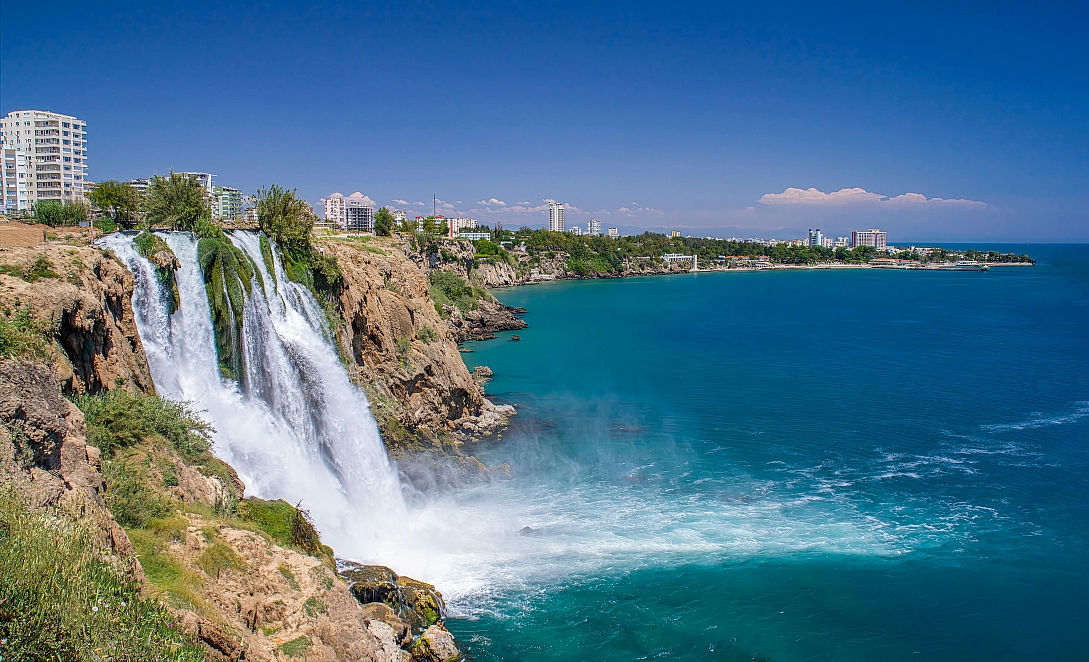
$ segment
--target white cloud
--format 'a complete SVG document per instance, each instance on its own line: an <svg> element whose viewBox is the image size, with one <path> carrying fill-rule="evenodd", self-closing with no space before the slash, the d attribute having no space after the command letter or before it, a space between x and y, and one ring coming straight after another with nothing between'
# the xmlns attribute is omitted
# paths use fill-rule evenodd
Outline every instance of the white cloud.
<svg viewBox="0 0 1089 662"><path fill-rule="evenodd" d="M401 205L406 205L412 204L407 201L402 199L395 199L391 202Z"/></svg>
<svg viewBox="0 0 1089 662"><path fill-rule="evenodd" d="M945 206L949 205L953 205L969 207L985 207L988 205L981 201L977 201L965 199L960 199L926 198L924 195L916 193L907 193L889 199L883 202L898 205L913 205L920 204L941 205Z"/></svg>
<svg viewBox="0 0 1089 662"><path fill-rule="evenodd" d="M758 201L765 204L780 205L805 204L837 204L880 201L886 196L869 192L861 188L845 188L835 192L825 193L815 188L803 189L790 187L782 193L771 193L763 195Z"/></svg>
<svg viewBox="0 0 1089 662"><path fill-rule="evenodd" d="M479 200L477 204L481 205L490 206L494 206L503 207L507 206L505 202L493 197L486 200Z"/></svg>
<svg viewBox="0 0 1089 662"><path fill-rule="evenodd" d="M346 197L347 199L360 201L372 207L376 207L378 206L373 199L368 196L362 194L362 193L358 191Z"/></svg>
<svg viewBox="0 0 1089 662"><path fill-rule="evenodd" d="M841 205L871 203L878 203L883 205L910 206L925 204L932 205L953 205L986 207L986 203L963 199L928 198L924 195L917 193L907 193L890 198L882 194L870 192L862 188L846 188L826 193L814 188L803 189L790 187L779 193L770 193L762 196L758 202L769 205Z"/></svg>

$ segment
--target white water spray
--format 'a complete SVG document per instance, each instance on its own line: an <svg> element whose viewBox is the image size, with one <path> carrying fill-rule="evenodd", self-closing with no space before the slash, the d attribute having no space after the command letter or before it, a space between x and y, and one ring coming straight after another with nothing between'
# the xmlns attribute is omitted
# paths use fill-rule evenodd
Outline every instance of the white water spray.
<svg viewBox="0 0 1089 662"><path fill-rule="evenodd" d="M241 342L246 373L241 386L220 378L208 300L196 253L197 241L189 234L174 233L162 235L182 264L176 275L182 306L172 315L167 315L166 300L149 262L136 253L129 238L116 234L104 240L130 267L137 279L133 306L157 390L168 398L191 401L215 427L215 453L236 468L251 494L271 499L282 498L309 509L324 539L343 555L359 558L376 558L376 543L381 532L404 518L405 508L395 472L390 465L364 394L351 384L328 338L322 311L308 291L286 278L277 258L275 273L266 271L256 234L236 233L231 240L253 258L263 277L264 287L255 279L246 301Z"/></svg>

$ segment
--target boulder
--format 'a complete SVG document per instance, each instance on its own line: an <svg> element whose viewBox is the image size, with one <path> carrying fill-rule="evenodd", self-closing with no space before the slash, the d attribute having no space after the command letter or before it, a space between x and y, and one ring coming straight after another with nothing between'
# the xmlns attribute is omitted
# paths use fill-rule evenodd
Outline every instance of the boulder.
<svg viewBox="0 0 1089 662"><path fill-rule="evenodd" d="M453 635L441 625L436 624L431 626L421 634L409 649L413 662L449 662L460 659L461 655L456 645Z"/></svg>
<svg viewBox="0 0 1089 662"><path fill-rule="evenodd" d="M433 585L398 575L385 566L359 564L352 562L341 562L340 576L348 582L350 591L362 605L381 603L390 609L399 621L403 621L414 632L419 632L445 619L446 609L441 595ZM382 610L375 609L375 614L383 614ZM380 617L375 620L387 621Z"/></svg>

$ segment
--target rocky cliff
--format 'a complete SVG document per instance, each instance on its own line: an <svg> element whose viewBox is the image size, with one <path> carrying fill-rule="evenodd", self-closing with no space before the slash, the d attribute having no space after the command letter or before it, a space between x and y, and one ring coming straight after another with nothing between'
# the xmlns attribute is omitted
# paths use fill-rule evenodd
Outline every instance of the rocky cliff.
<svg viewBox="0 0 1089 662"><path fill-rule="evenodd" d="M38 248L9 248L0 253L0 312L10 315L24 309L49 328L51 361L67 393L92 393L119 388L150 390L154 387L135 323L131 304L133 277L127 268L109 254L96 248L81 246L49 245Z"/></svg>
<svg viewBox="0 0 1089 662"><path fill-rule="evenodd" d="M371 600L337 573L332 550L322 545L305 513L286 503L242 498L244 489L233 469L212 456L200 421L183 406L157 399L132 314L133 276L107 252L88 247L51 245L0 252L0 487L15 490L26 507L55 523L57 534L70 526L89 527L111 568L143 586L142 593L167 605L174 615L169 624L202 645L207 659L443 661L460 657L452 637L443 627L442 598L434 587L397 576L398 593ZM375 274L374 266L345 253L345 300L362 335L351 349L389 393L420 409L441 408L431 419L422 411L411 412L408 422L439 425L444 414L463 424L499 425L505 413L484 400L480 387L468 373L434 307L423 306L422 295L393 299L362 282ZM392 268L385 273L411 291L412 276ZM6 653L20 642L10 638L0 643L0 653ZM0 634L14 622L0 609ZM400 367L391 371L383 362L394 361Z"/></svg>
<svg viewBox="0 0 1089 662"><path fill-rule="evenodd" d="M431 301L429 274L405 250L405 245L395 238L321 239L316 249L335 257L343 278L336 304L345 324L337 336L359 383L366 389L387 445L395 455L432 448L460 456L459 445L473 435L488 434L507 424L507 417L515 413L511 406L496 406L485 398L482 386L467 369L456 346L459 338Z"/></svg>

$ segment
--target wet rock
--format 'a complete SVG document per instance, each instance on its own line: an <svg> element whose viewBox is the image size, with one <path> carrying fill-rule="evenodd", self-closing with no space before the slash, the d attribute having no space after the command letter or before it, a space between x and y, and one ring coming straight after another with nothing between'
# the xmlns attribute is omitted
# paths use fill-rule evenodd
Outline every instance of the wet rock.
<svg viewBox="0 0 1089 662"><path fill-rule="evenodd" d="M362 610L367 620L372 621L378 621L387 624L392 628L394 638L398 646L403 646L409 643L412 638L410 630L407 623L397 616L393 609L384 603L380 602L370 602L362 605Z"/></svg>
<svg viewBox="0 0 1089 662"><path fill-rule="evenodd" d="M453 635L441 625L432 625L419 636L409 649L413 662L448 662L460 659L460 653L456 645Z"/></svg>
<svg viewBox="0 0 1089 662"><path fill-rule="evenodd" d="M381 603L388 607L396 617L407 624L412 631L419 632L445 619L445 604L440 593L432 585L406 577L401 577L385 566L367 565L341 561L340 566L340 576L348 582L350 590L359 602L365 605L372 603Z"/></svg>

